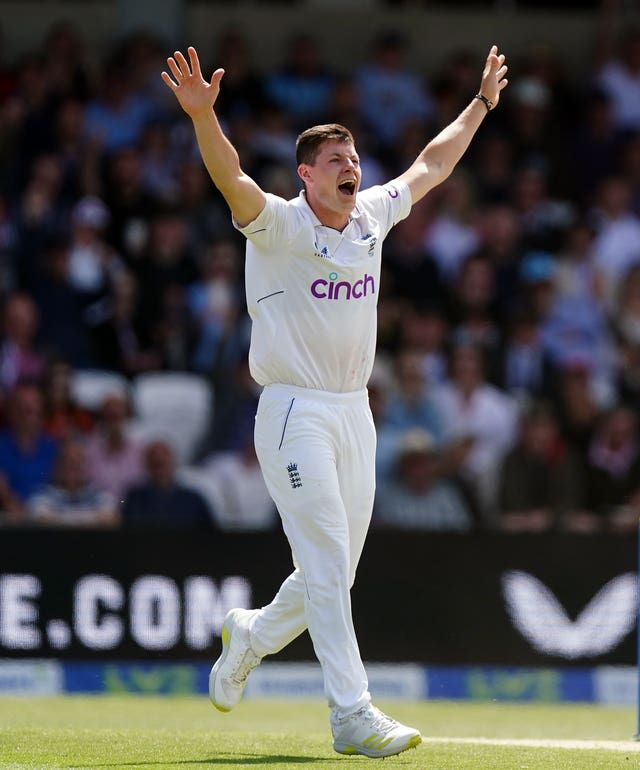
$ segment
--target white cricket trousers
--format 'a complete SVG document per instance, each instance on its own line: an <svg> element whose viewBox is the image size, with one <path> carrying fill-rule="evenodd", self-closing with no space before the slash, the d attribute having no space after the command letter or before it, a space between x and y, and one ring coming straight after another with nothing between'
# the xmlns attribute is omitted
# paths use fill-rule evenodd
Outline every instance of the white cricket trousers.
<svg viewBox="0 0 640 770"><path fill-rule="evenodd" d="M279 511L292 552L295 570L284 582L272 602L258 612L250 628L252 646L258 655L275 654L308 628L315 652L323 671L325 691L330 706L341 715L352 713L370 702L367 677L360 655L352 620L350 592L371 519L375 488L375 459L376 435L366 390L346 393L331 393L275 383L264 388L258 404L255 428L256 451L268 489Z"/></svg>

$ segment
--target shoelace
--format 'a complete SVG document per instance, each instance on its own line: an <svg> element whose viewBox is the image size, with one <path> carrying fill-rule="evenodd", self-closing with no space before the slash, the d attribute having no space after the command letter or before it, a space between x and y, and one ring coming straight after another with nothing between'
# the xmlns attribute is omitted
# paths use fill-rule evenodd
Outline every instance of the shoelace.
<svg viewBox="0 0 640 770"><path fill-rule="evenodd" d="M363 716L367 717L370 713L373 717L370 722L372 728L377 732L384 735L397 727L397 722L383 713L375 707L369 707L363 711Z"/></svg>
<svg viewBox="0 0 640 770"><path fill-rule="evenodd" d="M233 668L234 672L229 678L233 683L239 686L243 685L251 671L259 664L261 659L249 648L244 653L240 659L236 661Z"/></svg>

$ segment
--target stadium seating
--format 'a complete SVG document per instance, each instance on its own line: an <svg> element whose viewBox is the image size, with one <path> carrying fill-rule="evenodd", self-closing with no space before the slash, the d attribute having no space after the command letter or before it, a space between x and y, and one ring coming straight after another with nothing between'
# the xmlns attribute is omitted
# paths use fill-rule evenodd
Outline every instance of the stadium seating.
<svg viewBox="0 0 640 770"><path fill-rule="evenodd" d="M129 383L125 376L117 372L94 369L81 369L73 372L72 378L71 389L73 399L77 405L94 412L99 410L106 396L113 394L129 396Z"/></svg>
<svg viewBox="0 0 640 770"><path fill-rule="evenodd" d="M132 387L132 401L134 416L132 423L132 434L146 441L157 439L167 440L174 447L179 465L190 463L199 442L203 437L211 423L214 402L212 389L206 379L198 375L184 372L154 372L140 375L134 380Z"/></svg>

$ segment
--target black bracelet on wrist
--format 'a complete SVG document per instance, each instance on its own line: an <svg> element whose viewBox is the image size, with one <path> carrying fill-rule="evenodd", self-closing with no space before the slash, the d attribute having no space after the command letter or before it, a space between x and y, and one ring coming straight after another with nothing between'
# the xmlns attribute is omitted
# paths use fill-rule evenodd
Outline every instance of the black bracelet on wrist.
<svg viewBox="0 0 640 770"><path fill-rule="evenodd" d="M473 98L479 100L483 102L488 112L493 108L493 102L481 93L477 93Z"/></svg>

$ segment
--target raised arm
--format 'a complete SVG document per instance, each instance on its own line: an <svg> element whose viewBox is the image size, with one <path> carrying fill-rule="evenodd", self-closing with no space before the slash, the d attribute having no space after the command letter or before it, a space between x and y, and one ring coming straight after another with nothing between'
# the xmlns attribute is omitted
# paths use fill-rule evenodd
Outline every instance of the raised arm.
<svg viewBox="0 0 640 770"><path fill-rule="evenodd" d="M407 183L411 192L412 203L416 203L431 189L446 179L464 154L487 112L498 104L501 92L508 83L505 77L507 70L504 54L498 54L497 46L493 45L489 53L482 76L479 93L486 101L475 97L457 118L445 128L424 148L411 166L398 178Z"/></svg>
<svg viewBox="0 0 640 770"><path fill-rule="evenodd" d="M216 69L208 83L203 77L197 53L193 47L188 47L189 63L179 50L166 61L173 77L164 70L161 75L164 82L174 93L180 105L192 120L202 159L214 183L226 200L234 217L240 226L245 226L254 220L264 208L266 200L265 194L252 178L242 171L237 152L222 131L213 108L220 90L220 82L224 74L224 69Z"/></svg>

